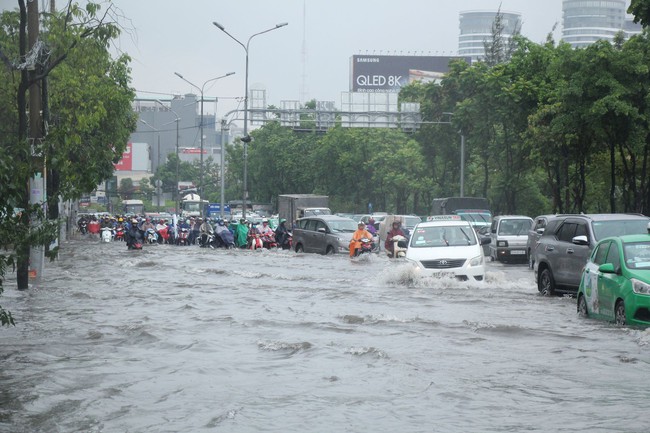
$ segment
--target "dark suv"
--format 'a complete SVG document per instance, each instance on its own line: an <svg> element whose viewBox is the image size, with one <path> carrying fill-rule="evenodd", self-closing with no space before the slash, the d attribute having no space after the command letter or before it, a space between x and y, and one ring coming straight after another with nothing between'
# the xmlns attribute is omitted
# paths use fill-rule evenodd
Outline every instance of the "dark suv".
<svg viewBox="0 0 650 433"><path fill-rule="evenodd" d="M647 233L650 218L642 215L624 214L577 214L573 215L559 215L549 220L546 227L535 248L532 252L534 262L535 280L541 293L547 295L558 293L575 294L579 286L583 269L596 243L603 238L628 234L638 234Z"/></svg>

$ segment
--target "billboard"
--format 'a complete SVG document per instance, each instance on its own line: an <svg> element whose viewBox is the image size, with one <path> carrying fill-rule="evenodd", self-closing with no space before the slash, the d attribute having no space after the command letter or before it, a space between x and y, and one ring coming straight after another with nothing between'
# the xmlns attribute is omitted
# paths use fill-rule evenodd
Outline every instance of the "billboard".
<svg viewBox="0 0 650 433"><path fill-rule="evenodd" d="M122 153L122 158L119 162L114 165L116 171L132 171L132 144L130 141L127 145L126 150Z"/></svg>
<svg viewBox="0 0 650 433"><path fill-rule="evenodd" d="M120 161L114 165L116 171L150 171L150 153L149 155L150 148L147 143L136 143L128 142L126 149L123 153Z"/></svg>
<svg viewBox="0 0 650 433"><path fill-rule="evenodd" d="M369 93L399 92L402 87L414 81L429 82L439 80L449 71L449 63L454 60L464 60L470 64L470 57L427 56L366 55L353 55L351 59L350 74L351 79L350 86L350 92Z"/></svg>

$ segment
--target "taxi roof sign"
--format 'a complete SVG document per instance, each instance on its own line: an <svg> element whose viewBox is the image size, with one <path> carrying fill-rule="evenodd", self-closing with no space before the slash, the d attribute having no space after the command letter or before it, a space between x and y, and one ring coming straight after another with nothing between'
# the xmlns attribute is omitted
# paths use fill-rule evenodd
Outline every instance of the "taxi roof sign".
<svg viewBox="0 0 650 433"><path fill-rule="evenodd" d="M461 216L459 215L437 215L433 216L428 216L426 220L428 221L426 222L435 221L458 221L462 220Z"/></svg>

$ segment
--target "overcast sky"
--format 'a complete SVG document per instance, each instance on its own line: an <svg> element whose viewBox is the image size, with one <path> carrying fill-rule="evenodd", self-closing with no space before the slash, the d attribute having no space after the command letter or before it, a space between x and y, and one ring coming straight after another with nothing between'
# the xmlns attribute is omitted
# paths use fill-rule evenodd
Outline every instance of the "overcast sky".
<svg viewBox="0 0 650 433"><path fill-rule="evenodd" d="M341 104L341 93L349 89L349 60L352 55L369 53L457 55L459 31L459 12L471 10L496 10L520 12L523 16L522 34L536 42L542 42L555 24L561 29L562 0L261 0L112 0L124 17L122 25L131 30L123 34L117 46L132 56L132 83L141 97L166 97L144 92L189 93L194 89L173 74L177 71L200 87L207 80L234 71L236 75L219 80L204 94L221 99L217 108L219 116L236 106L235 98L243 96L245 84L245 50L211 23L216 20L234 36L245 44L249 36L284 22L290 25L253 38L249 51L249 83L251 88L262 87L266 89L269 104L280 105L280 100L299 100L303 83L307 98L334 102L338 108ZM0 5L17 5L16 0L0 0ZM64 7L64 0L57 0L57 7ZM307 55L303 57L303 41Z"/></svg>
<svg viewBox="0 0 650 433"><path fill-rule="evenodd" d="M146 91L166 93L188 93L194 90L173 73L178 72L200 87L207 80L234 71L236 75L219 80L204 94L222 99L217 107L219 116L235 106L230 98L243 97L245 84L245 50L211 23L217 20L228 32L245 44L249 36L284 22L290 25L253 38L249 51L249 87L265 87L269 104L279 105L281 100L299 100L304 80L307 99L330 100L340 107L341 93L349 88L349 59L353 54L377 53L408 53L448 55L457 53L459 32L459 12L470 10L497 10L521 12L523 16L522 34L534 41L543 41L556 22L561 24L562 0L392 0L202 0L112 0L127 19L125 26L134 30L132 34L123 34L119 47L132 56L133 84L141 97L149 96ZM303 41L307 55L303 57Z"/></svg>

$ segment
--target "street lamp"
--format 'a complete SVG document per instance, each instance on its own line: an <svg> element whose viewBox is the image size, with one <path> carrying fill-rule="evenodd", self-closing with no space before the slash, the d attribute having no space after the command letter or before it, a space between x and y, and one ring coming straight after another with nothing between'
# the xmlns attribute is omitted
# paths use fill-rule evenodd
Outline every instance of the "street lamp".
<svg viewBox="0 0 650 433"><path fill-rule="evenodd" d="M159 99L155 101L164 108L168 108L176 117L173 122L177 123L176 124L176 155L177 159L176 164L176 181L175 194L176 198L175 205L175 212L179 214L180 206L180 196L179 192L178 187L180 181L179 176L179 165L180 161L179 154L179 121L181 120L178 114L172 109L163 104Z"/></svg>
<svg viewBox="0 0 650 433"><path fill-rule="evenodd" d="M224 75L210 79L204 82L202 86L200 87L194 84L185 78L178 71L173 73L196 89L200 91L201 96L200 111L201 112L200 117L200 170L199 191L199 195L203 201L204 197L203 196L203 154L204 148L203 125L203 113L204 91L205 85L210 82L236 74L234 72L230 72ZM201 208L201 214L203 217L203 211Z"/></svg>
<svg viewBox="0 0 650 433"><path fill-rule="evenodd" d="M241 140L243 142L244 158L244 172L243 187L244 191L243 196L243 206L242 217L246 218L246 211L248 195L247 184L247 146L251 139L248 135L248 86L249 64L249 45L253 37L269 32L288 25L286 22L278 24L271 28L254 34L249 37L245 45L225 30L224 26L216 22L212 24L219 29L240 45L244 49L246 54L245 79L244 113L244 134Z"/></svg>
<svg viewBox="0 0 650 433"><path fill-rule="evenodd" d="M141 118L140 122L152 129L152 132L154 132L158 139L157 142L157 162L156 169L158 169L160 164L160 130L154 127ZM158 183L161 181L157 180L156 183L156 192L158 209L160 206L160 193L159 189L160 185ZM153 157L152 159L152 167L153 165ZM154 173L155 176L155 170ZM153 143L152 146L153 148Z"/></svg>

